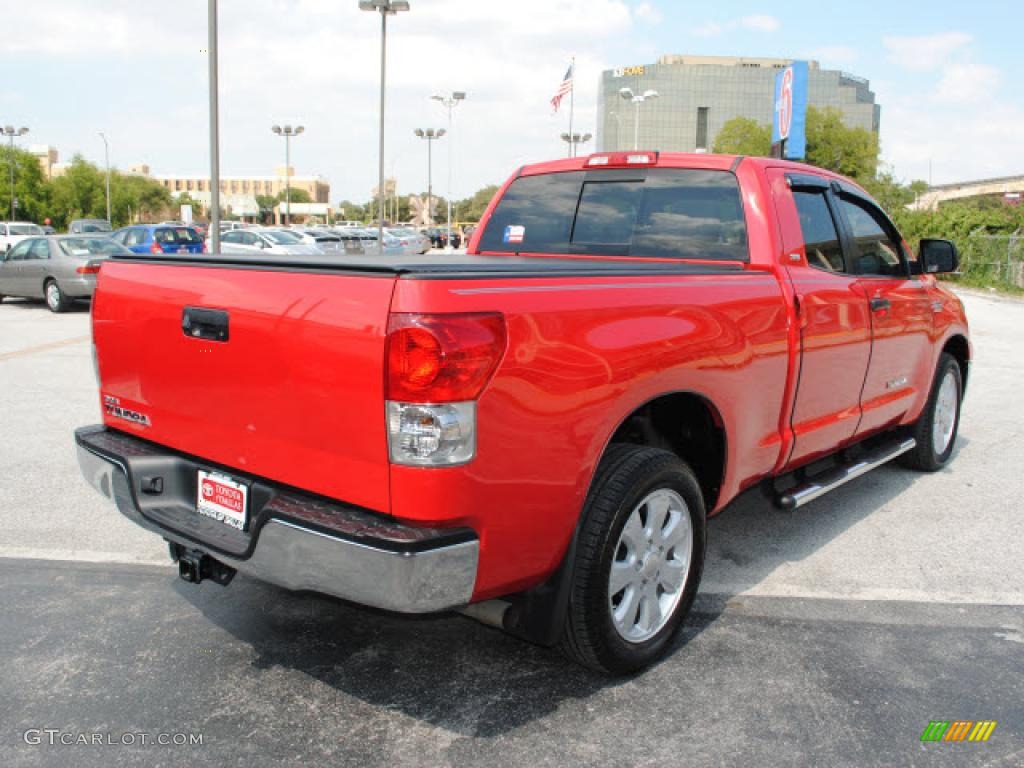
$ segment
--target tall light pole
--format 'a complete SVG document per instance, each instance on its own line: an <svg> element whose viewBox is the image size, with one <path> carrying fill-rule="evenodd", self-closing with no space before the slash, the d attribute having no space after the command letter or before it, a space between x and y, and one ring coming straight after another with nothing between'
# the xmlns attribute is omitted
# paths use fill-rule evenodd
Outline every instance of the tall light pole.
<svg viewBox="0 0 1024 768"><path fill-rule="evenodd" d="M209 114L209 126L211 177L210 181L211 205L209 235L211 245L210 253L220 253L220 176L219 153L219 96L218 63L219 52L217 0L208 0L208 42Z"/></svg>
<svg viewBox="0 0 1024 768"><path fill-rule="evenodd" d="M569 157L575 157L578 153L578 145L585 143L592 138L592 133L586 133L582 134L576 133L561 133L561 139L569 144Z"/></svg>
<svg viewBox="0 0 1024 768"><path fill-rule="evenodd" d="M380 101L379 152L379 183L378 187L379 211L378 241L383 248L383 216L385 200L384 175L384 137L386 77L386 21L388 16L410 10L410 4L405 0L359 0L359 10L381 13L381 56Z"/></svg>
<svg viewBox="0 0 1024 768"><path fill-rule="evenodd" d="M286 150L286 163L285 167L286 189L286 225L291 225L290 212L290 139L294 136L298 136L304 132L304 126L300 125L294 127L290 125L280 126L274 125L271 130L276 134L285 138Z"/></svg>
<svg viewBox="0 0 1024 768"><path fill-rule="evenodd" d="M447 234L446 249L451 251L452 203L452 155L454 147L454 137L450 135L448 147L447 214ZM452 113L454 108L467 97L464 91L454 91L447 95L434 94L430 99L438 101L448 109L448 133L452 134Z"/></svg>
<svg viewBox="0 0 1024 768"><path fill-rule="evenodd" d="M622 98L633 103L635 108L634 123L634 151L638 150L639 146L638 138L639 134L639 116L640 104L648 100L655 99L659 95L657 91L649 89L640 94L635 94L631 88L625 87L620 89L619 93Z"/></svg>
<svg viewBox="0 0 1024 768"><path fill-rule="evenodd" d="M428 195L426 211L426 223L429 227L433 222L432 209L432 142L446 135L446 129L440 129L436 130L432 129L415 129L414 134L418 137L427 141L428 149Z"/></svg>
<svg viewBox="0 0 1024 768"><path fill-rule="evenodd" d="M16 209L18 205L15 194L14 159L14 138L23 136L29 132L28 127L22 127L16 130L11 124L3 127L2 133L8 137L10 146L9 157L10 188L11 192L11 221L16 220Z"/></svg>
<svg viewBox="0 0 1024 768"><path fill-rule="evenodd" d="M107 138L103 132L98 132L103 141L105 146L106 185L106 215L108 223L112 222L111 217L110 181L109 145Z"/></svg>

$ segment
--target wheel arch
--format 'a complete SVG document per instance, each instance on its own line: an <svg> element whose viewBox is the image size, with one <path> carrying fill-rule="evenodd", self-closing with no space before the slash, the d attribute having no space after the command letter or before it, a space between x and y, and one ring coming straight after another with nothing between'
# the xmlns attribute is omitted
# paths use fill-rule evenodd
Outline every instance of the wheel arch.
<svg viewBox="0 0 1024 768"><path fill-rule="evenodd" d="M966 392L971 359L971 348L966 336L959 333L955 333L946 340L942 348L942 352L949 354L957 360L960 370L962 385L962 391Z"/></svg>
<svg viewBox="0 0 1024 768"><path fill-rule="evenodd" d="M699 481L707 511L715 508L724 482L727 464L727 433L721 412L709 398L698 392L683 390L658 395L635 408L619 422L601 453L602 458L612 444L625 443L660 448L672 452L689 465Z"/></svg>

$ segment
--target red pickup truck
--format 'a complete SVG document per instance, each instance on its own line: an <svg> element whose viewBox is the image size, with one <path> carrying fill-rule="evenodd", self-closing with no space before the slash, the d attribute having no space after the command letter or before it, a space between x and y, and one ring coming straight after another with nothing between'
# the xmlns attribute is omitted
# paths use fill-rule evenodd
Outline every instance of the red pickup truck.
<svg viewBox="0 0 1024 768"><path fill-rule="evenodd" d="M144 254L110 258L102 268L92 309L93 338L104 424L75 432L84 476L128 517L165 538L185 580L228 582L237 570L293 590L310 590L397 612L460 610L534 642L561 646L571 657L595 669L618 674L647 666L669 647L693 601L703 566L707 520L746 489L759 485L783 508L792 509L897 456L914 469L935 471L951 458L972 353L962 303L932 275L957 269L957 250L949 241L927 240L914 255L881 209L855 183L816 168L772 159L636 152L598 154L520 168L494 197L464 255L403 257Z"/></svg>

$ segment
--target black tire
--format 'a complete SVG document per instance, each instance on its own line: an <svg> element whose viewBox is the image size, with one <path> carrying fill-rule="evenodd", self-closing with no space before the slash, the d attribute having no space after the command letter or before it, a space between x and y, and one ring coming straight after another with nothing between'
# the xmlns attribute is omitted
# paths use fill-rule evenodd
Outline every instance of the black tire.
<svg viewBox="0 0 1024 768"><path fill-rule="evenodd" d="M44 283L44 300L48 308L55 313L61 313L67 310L70 305L71 301L63 292L56 281L51 278Z"/></svg>
<svg viewBox="0 0 1024 768"><path fill-rule="evenodd" d="M706 533L704 502L698 481L688 466L673 454L664 450L614 443L607 451L597 470L583 510L583 519L576 550L569 604L560 649L571 659L587 667L606 674L626 674L645 668L662 656L670 646L691 607L697 591L704 562ZM639 503L659 489L674 491L684 502L690 518L692 537L689 568L684 578L681 596L665 622L653 636L641 642L627 641L613 623L609 579L624 527Z"/></svg>
<svg viewBox="0 0 1024 768"><path fill-rule="evenodd" d="M948 463L954 450L959 425L962 397L962 374L958 361L951 355L943 353L940 358L927 403L921 415L911 428L911 435L916 441L915 448L899 457L899 461L906 467L920 471L931 472L937 471ZM955 413L952 428L952 434L946 446L940 451L935 439L935 423L941 386L947 377L952 377L956 390Z"/></svg>

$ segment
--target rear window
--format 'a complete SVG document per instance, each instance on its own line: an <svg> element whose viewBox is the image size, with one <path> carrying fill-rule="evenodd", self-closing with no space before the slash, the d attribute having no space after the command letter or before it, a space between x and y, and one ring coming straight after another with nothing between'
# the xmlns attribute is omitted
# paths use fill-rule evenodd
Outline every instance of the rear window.
<svg viewBox="0 0 1024 768"><path fill-rule="evenodd" d="M175 228L162 228L154 230L154 239L160 243L177 244L181 245L188 244L197 244L203 242L198 234L190 228L186 227L177 227Z"/></svg>
<svg viewBox="0 0 1024 768"><path fill-rule="evenodd" d="M31 236L44 234L41 228L35 225L28 224L30 225L9 225L9 235Z"/></svg>
<svg viewBox="0 0 1024 768"><path fill-rule="evenodd" d="M616 255L744 261L748 259L747 239L739 186L733 173L690 169L650 169L646 171L622 171L571 172L524 177L513 182L497 206L478 244L483 251Z"/></svg>
<svg viewBox="0 0 1024 768"><path fill-rule="evenodd" d="M66 238L58 241L61 249L66 255L75 256L128 254L132 252L115 241L105 238L86 238Z"/></svg>

